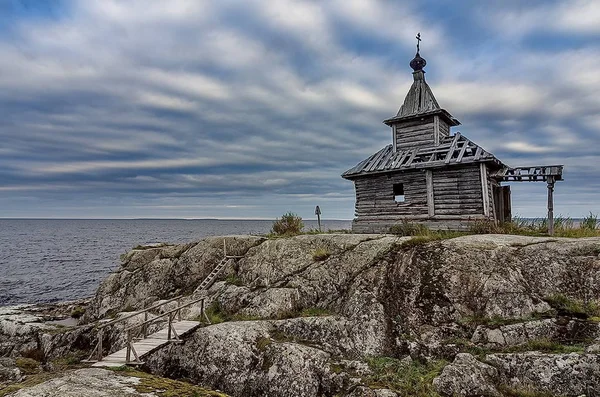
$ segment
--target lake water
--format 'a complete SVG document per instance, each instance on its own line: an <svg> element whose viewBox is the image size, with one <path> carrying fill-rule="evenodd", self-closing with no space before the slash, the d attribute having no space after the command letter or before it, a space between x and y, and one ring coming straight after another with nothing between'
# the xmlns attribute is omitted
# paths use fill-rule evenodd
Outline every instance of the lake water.
<svg viewBox="0 0 600 397"><path fill-rule="evenodd" d="M119 266L119 256L135 246L162 242L181 243L199 240L204 236L240 234L268 234L273 221L264 220L98 220L0 219L0 306L21 303L49 302L85 298L93 295L100 281ZM323 230L349 229L352 221L323 220ZM305 221L305 229L317 228L316 221Z"/></svg>

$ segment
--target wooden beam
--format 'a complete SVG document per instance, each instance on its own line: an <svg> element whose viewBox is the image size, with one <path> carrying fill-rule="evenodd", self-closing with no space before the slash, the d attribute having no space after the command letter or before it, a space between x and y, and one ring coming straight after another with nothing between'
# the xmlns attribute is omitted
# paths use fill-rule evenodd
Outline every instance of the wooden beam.
<svg viewBox="0 0 600 397"><path fill-rule="evenodd" d="M440 141L440 130L439 117L440 116L436 115L434 117L434 144L435 146L439 145Z"/></svg>
<svg viewBox="0 0 600 397"><path fill-rule="evenodd" d="M554 233L554 227L553 206L553 202L554 180L554 176L549 176L547 181L548 193L548 233L551 237Z"/></svg>
<svg viewBox="0 0 600 397"><path fill-rule="evenodd" d="M450 148L446 155L445 162L447 164L449 163L456 146L459 139L461 135L457 132L455 135Z"/></svg>
<svg viewBox="0 0 600 397"><path fill-rule="evenodd" d="M482 187L483 211L483 212L485 216L489 216L489 197L488 193L487 174L487 168L485 163L481 163L480 166L480 171Z"/></svg>
<svg viewBox="0 0 600 397"><path fill-rule="evenodd" d="M397 150L397 138L396 133L397 135L396 125L392 125L393 144L393 151L396 152Z"/></svg>
<svg viewBox="0 0 600 397"><path fill-rule="evenodd" d="M426 174L427 194L427 198L428 212L429 216L434 216L435 214L434 194L433 187L433 179L432 170L426 170Z"/></svg>
<svg viewBox="0 0 600 397"><path fill-rule="evenodd" d="M469 143L468 141L465 141L460 152L458 157L456 161L456 162L460 163L461 162Z"/></svg>

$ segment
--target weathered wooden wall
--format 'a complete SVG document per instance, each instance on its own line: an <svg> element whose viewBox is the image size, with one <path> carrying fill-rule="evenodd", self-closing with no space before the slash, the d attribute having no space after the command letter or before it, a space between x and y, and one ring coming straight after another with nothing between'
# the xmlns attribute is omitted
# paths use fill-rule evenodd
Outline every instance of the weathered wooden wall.
<svg viewBox="0 0 600 397"><path fill-rule="evenodd" d="M450 126L445 120L437 115L433 116L427 116L411 120L399 122L392 127L394 132L394 139L396 150L402 150L408 148L423 146L435 145L439 144L442 139L450 135Z"/></svg>
<svg viewBox="0 0 600 397"><path fill-rule="evenodd" d="M396 146L397 150L422 146L431 145L434 141L434 120L433 116L424 117L412 120L400 122L394 125Z"/></svg>
<svg viewBox="0 0 600 397"><path fill-rule="evenodd" d="M354 232L369 233L385 233L395 224L405 221L423 223L433 229L441 229L462 230L467 229L472 222L483 219L494 219L495 215L494 205L493 180L489 177L490 173L480 162L466 165L424 170L413 170L389 174L365 176L355 179L356 198L355 219L353 226ZM403 183L406 201L402 203L395 202L393 188L395 183Z"/></svg>
<svg viewBox="0 0 600 397"><path fill-rule="evenodd" d="M371 220L375 221L382 218L401 219L402 216L419 215L428 215L427 198L427 192L425 176L425 172L421 170L413 170L389 175L378 175L359 178L355 179L356 198L355 215L362 220ZM394 199L393 184L400 183L404 184L405 203L397 203Z"/></svg>
<svg viewBox="0 0 600 397"><path fill-rule="evenodd" d="M484 215L484 208L482 192L482 187L479 163L466 166L458 167L450 167L443 169L433 169L433 176L434 207L436 215Z"/></svg>

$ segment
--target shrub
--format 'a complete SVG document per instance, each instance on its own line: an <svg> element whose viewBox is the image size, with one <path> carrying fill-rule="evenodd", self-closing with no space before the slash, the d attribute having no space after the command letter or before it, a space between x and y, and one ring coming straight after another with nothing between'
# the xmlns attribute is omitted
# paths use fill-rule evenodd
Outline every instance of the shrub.
<svg viewBox="0 0 600 397"><path fill-rule="evenodd" d="M301 233L304 226L303 222L301 217L291 212L284 214L280 219L276 219L272 227L272 233L277 235L284 236L290 236L297 235Z"/></svg>
<svg viewBox="0 0 600 397"><path fill-rule="evenodd" d="M324 247L320 247L315 250L312 255L313 260L317 261L321 261L327 259L331 254L331 253L328 249Z"/></svg>

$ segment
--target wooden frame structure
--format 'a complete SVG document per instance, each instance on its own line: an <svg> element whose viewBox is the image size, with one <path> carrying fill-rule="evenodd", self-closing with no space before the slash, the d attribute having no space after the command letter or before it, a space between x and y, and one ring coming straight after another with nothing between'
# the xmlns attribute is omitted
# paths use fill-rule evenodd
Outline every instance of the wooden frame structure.
<svg viewBox="0 0 600 397"><path fill-rule="evenodd" d="M505 168L497 172L493 177L500 181L511 182L547 182L548 198L547 202L548 234L553 236L554 232L554 194L555 182L562 181L563 165L553 165L549 166L535 166L527 167Z"/></svg>

